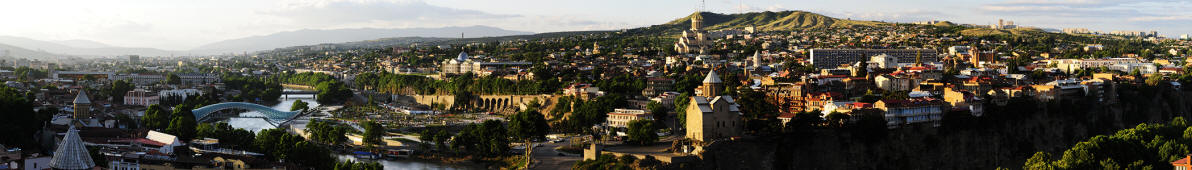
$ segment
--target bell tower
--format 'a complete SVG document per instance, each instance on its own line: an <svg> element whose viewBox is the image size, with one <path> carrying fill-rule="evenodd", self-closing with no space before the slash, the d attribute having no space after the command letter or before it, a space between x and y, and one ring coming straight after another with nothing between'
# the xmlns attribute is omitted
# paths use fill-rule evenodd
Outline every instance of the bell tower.
<svg viewBox="0 0 1192 170"><path fill-rule="evenodd" d="M720 91L723 90L722 81L714 70L711 70L707 75L702 81L703 85L700 88L701 93L700 95L704 97L711 98L718 96L720 96Z"/></svg>

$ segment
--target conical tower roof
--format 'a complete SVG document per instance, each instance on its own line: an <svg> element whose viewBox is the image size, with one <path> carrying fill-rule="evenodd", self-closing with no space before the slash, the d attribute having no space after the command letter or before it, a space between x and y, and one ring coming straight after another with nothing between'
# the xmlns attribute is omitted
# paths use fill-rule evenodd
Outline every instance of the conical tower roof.
<svg viewBox="0 0 1192 170"><path fill-rule="evenodd" d="M78 104L90 104L90 102L89 98L86 93L85 90L80 90L79 94L76 97L73 102L73 103Z"/></svg>
<svg viewBox="0 0 1192 170"><path fill-rule="evenodd" d="M717 73L713 70L711 70L703 80L702 82L705 83L722 83L722 81L719 77Z"/></svg>
<svg viewBox="0 0 1192 170"><path fill-rule="evenodd" d="M73 170L78 169L90 169L95 166L95 165L88 151L74 126L71 126L62 140L58 145L50 162L49 167L57 169L69 169Z"/></svg>

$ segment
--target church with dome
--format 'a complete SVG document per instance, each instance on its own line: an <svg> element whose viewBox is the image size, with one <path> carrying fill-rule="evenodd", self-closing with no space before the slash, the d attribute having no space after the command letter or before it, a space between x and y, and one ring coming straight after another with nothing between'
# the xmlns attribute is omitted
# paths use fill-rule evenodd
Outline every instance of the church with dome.
<svg viewBox="0 0 1192 170"><path fill-rule="evenodd" d="M698 11L691 16L691 30L684 30L674 46L674 50L680 53L691 54L695 53L698 54L705 54L708 47L711 43L711 41L707 31L703 30L703 18L701 12Z"/></svg>

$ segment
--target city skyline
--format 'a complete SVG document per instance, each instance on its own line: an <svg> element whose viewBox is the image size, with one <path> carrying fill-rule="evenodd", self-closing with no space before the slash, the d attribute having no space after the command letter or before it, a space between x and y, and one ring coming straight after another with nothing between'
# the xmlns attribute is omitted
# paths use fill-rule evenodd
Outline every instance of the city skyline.
<svg viewBox="0 0 1192 170"><path fill-rule="evenodd" d="M613 1L607 2L530 0L518 1L485 1L463 0L424 1L416 0L314 0L292 1L150 1L131 0L127 1L29 1L7 2L0 6L0 19L12 25L0 28L0 35L24 37L42 40L87 40L120 47L145 47L172 50L188 50L207 43L230 39L307 29L377 28L424 28L484 25L510 30L540 33L546 32L624 29L660 24L688 15L700 6L700 1L684 0L660 1ZM1158 31L1163 37L1178 37L1192 32L1192 14L1181 10L1192 6L1190 2L1165 0L1129 1L1110 0L1034 1L1005 1L989 0L960 2L923 0L893 2L883 1L876 2L807 0L796 1L752 0L705 0L704 11L720 13L797 10L819 13L835 18L895 22L909 22L929 20L943 20L968 24L994 24L1000 19L1015 21L1018 25L1057 29L1068 28L1087 28L1094 31L1108 32L1120 30L1139 31Z"/></svg>

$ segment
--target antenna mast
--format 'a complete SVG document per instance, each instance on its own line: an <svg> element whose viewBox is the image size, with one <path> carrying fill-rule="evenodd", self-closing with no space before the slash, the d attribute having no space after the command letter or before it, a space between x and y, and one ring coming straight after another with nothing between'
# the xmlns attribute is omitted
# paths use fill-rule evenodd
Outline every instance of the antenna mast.
<svg viewBox="0 0 1192 170"><path fill-rule="evenodd" d="M701 12L705 11L705 5L706 1L705 3L706 0L701 0L699 5L699 9L697 11Z"/></svg>

